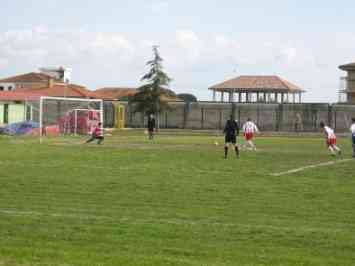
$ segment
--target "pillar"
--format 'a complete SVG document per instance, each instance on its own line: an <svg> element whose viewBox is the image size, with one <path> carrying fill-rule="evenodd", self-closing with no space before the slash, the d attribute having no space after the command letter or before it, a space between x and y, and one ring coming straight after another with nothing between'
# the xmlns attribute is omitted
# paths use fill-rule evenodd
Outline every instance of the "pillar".
<svg viewBox="0 0 355 266"><path fill-rule="evenodd" d="M224 102L224 92L221 92L221 102Z"/></svg>
<svg viewBox="0 0 355 266"><path fill-rule="evenodd" d="M216 90L213 90L213 102L216 102Z"/></svg>
<svg viewBox="0 0 355 266"><path fill-rule="evenodd" d="M241 103L242 101L242 94L240 91L238 94L238 102Z"/></svg>
<svg viewBox="0 0 355 266"><path fill-rule="evenodd" d="M295 105L296 101L295 93L291 94L293 95L293 102Z"/></svg>
<svg viewBox="0 0 355 266"><path fill-rule="evenodd" d="M278 93L274 93L275 103L278 103Z"/></svg>
<svg viewBox="0 0 355 266"><path fill-rule="evenodd" d="M303 102L302 101L302 93L299 93L299 103Z"/></svg>
<svg viewBox="0 0 355 266"><path fill-rule="evenodd" d="M283 104L285 99L284 98L285 94L284 96L284 93L281 93L281 103Z"/></svg>
<svg viewBox="0 0 355 266"><path fill-rule="evenodd" d="M256 95L257 99L256 100L257 104L259 101L259 92L257 92Z"/></svg>
<svg viewBox="0 0 355 266"><path fill-rule="evenodd" d="M229 100L228 98L229 102L233 102L233 92L229 92L228 94L229 98L228 96Z"/></svg>

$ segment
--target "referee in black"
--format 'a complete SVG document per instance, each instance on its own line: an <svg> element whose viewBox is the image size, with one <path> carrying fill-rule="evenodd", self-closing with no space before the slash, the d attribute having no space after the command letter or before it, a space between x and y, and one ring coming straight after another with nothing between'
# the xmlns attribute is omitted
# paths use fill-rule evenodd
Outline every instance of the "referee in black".
<svg viewBox="0 0 355 266"><path fill-rule="evenodd" d="M223 133L224 131L225 137L224 157L226 159L227 159L228 153L228 148L230 144L233 144L237 158L239 158L239 148L236 142L236 139L239 134L239 124L234 120L232 114L229 119L227 121Z"/></svg>

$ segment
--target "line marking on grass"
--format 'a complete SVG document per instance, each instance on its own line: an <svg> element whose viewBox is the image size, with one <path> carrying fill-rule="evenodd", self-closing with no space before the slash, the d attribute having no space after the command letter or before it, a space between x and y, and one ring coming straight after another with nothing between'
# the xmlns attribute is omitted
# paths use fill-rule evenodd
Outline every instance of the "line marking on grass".
<svg viewBox="0 0 355 266"><path fill-rule="evenodd" d="M331 161L315 164L302 167L294 169L293 169L286 171L277 173L273 173L270 175L275 176L281 176L283 175L295 173L310 169L326 166L328 166L340 163L351 161L353 161L353 159L343 159L341 160Z"/></svg>

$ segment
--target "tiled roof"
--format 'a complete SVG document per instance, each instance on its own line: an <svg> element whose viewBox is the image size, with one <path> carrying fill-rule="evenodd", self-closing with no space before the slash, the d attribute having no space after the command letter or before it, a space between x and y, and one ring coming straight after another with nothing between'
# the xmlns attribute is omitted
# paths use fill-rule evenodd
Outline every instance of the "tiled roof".
<svg viewBox="0 0 355 266"><path fill-rule="evenodd" d="M209 88L210 90L229 91L235 90L238 91L263 92L304 92L304 90L298 86L295 85L288 81L281 78L277 76L239 76L239 77L225 81L225 82L215 85Z"/></svg>
<svg viewBox="0 0 355 266"><path fill-rule="evenodd" d="M355 70L355 63L349 63L351 64L347 64L339 66L339 68L342 70L346 70L344 71L349 70Z"/></svg>
<svg viewBox="0 0 355 266"><path fill-rule="evenodd" d="M42 96L48 96L42 94L27 92L9 91L1 91L0 94L0 101L22 101L37 100Z"/></svg>
<svg viewBox="0 0 355 266"><path fill-rule="evenodd" d="M128 96L132 96L136 94L137 90L137 88L121 87L107 87L98 89L97 90L93 92L98 96L100 96L103 98L108 99L106 98L116 99L120 99L121 97Z"/></svg>
<svg viewBox="0 0 355 266"><path fill-rule="evenodd" d="M56 83L52 85L54 86L48 87L48 86L40 88L24 88L18 89L15 91L28 92L42 94L46 96L58 97L62 97L91 98L98 98L96 94L82 86L76 85L74 84Z"/></svg>
<svg viewBox="0 0 355 266"><path fill-rule="evenodd" d="M104 99L113 99L118 100L123 97L136 95L135 94L138 92L138 88L126 87L107 87L99 89L93 92L98 96ZM162 100L167 101L182 101L181 99L177 98L178 97L164 95L163 97L162 95Z"/></svg>
<svg viewBox="0 0 355 266"><path fill-rule="evenodd" d="M47 82L51 77L48 75L41 73L30 72L30 73L19 75L7 78L1 79L0 78L0 82L19 83L30 83L43 82Z"/></svg>

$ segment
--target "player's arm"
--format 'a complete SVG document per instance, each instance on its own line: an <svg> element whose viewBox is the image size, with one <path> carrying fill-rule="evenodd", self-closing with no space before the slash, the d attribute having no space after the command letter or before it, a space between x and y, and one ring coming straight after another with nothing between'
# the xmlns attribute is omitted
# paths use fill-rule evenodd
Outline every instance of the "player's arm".
<svg viewBox="0 0 355 266"><path fill-rule="evenodd" d="M260 132L256 124L254 124L254 129L256 133L259 133Z"/></svg>

